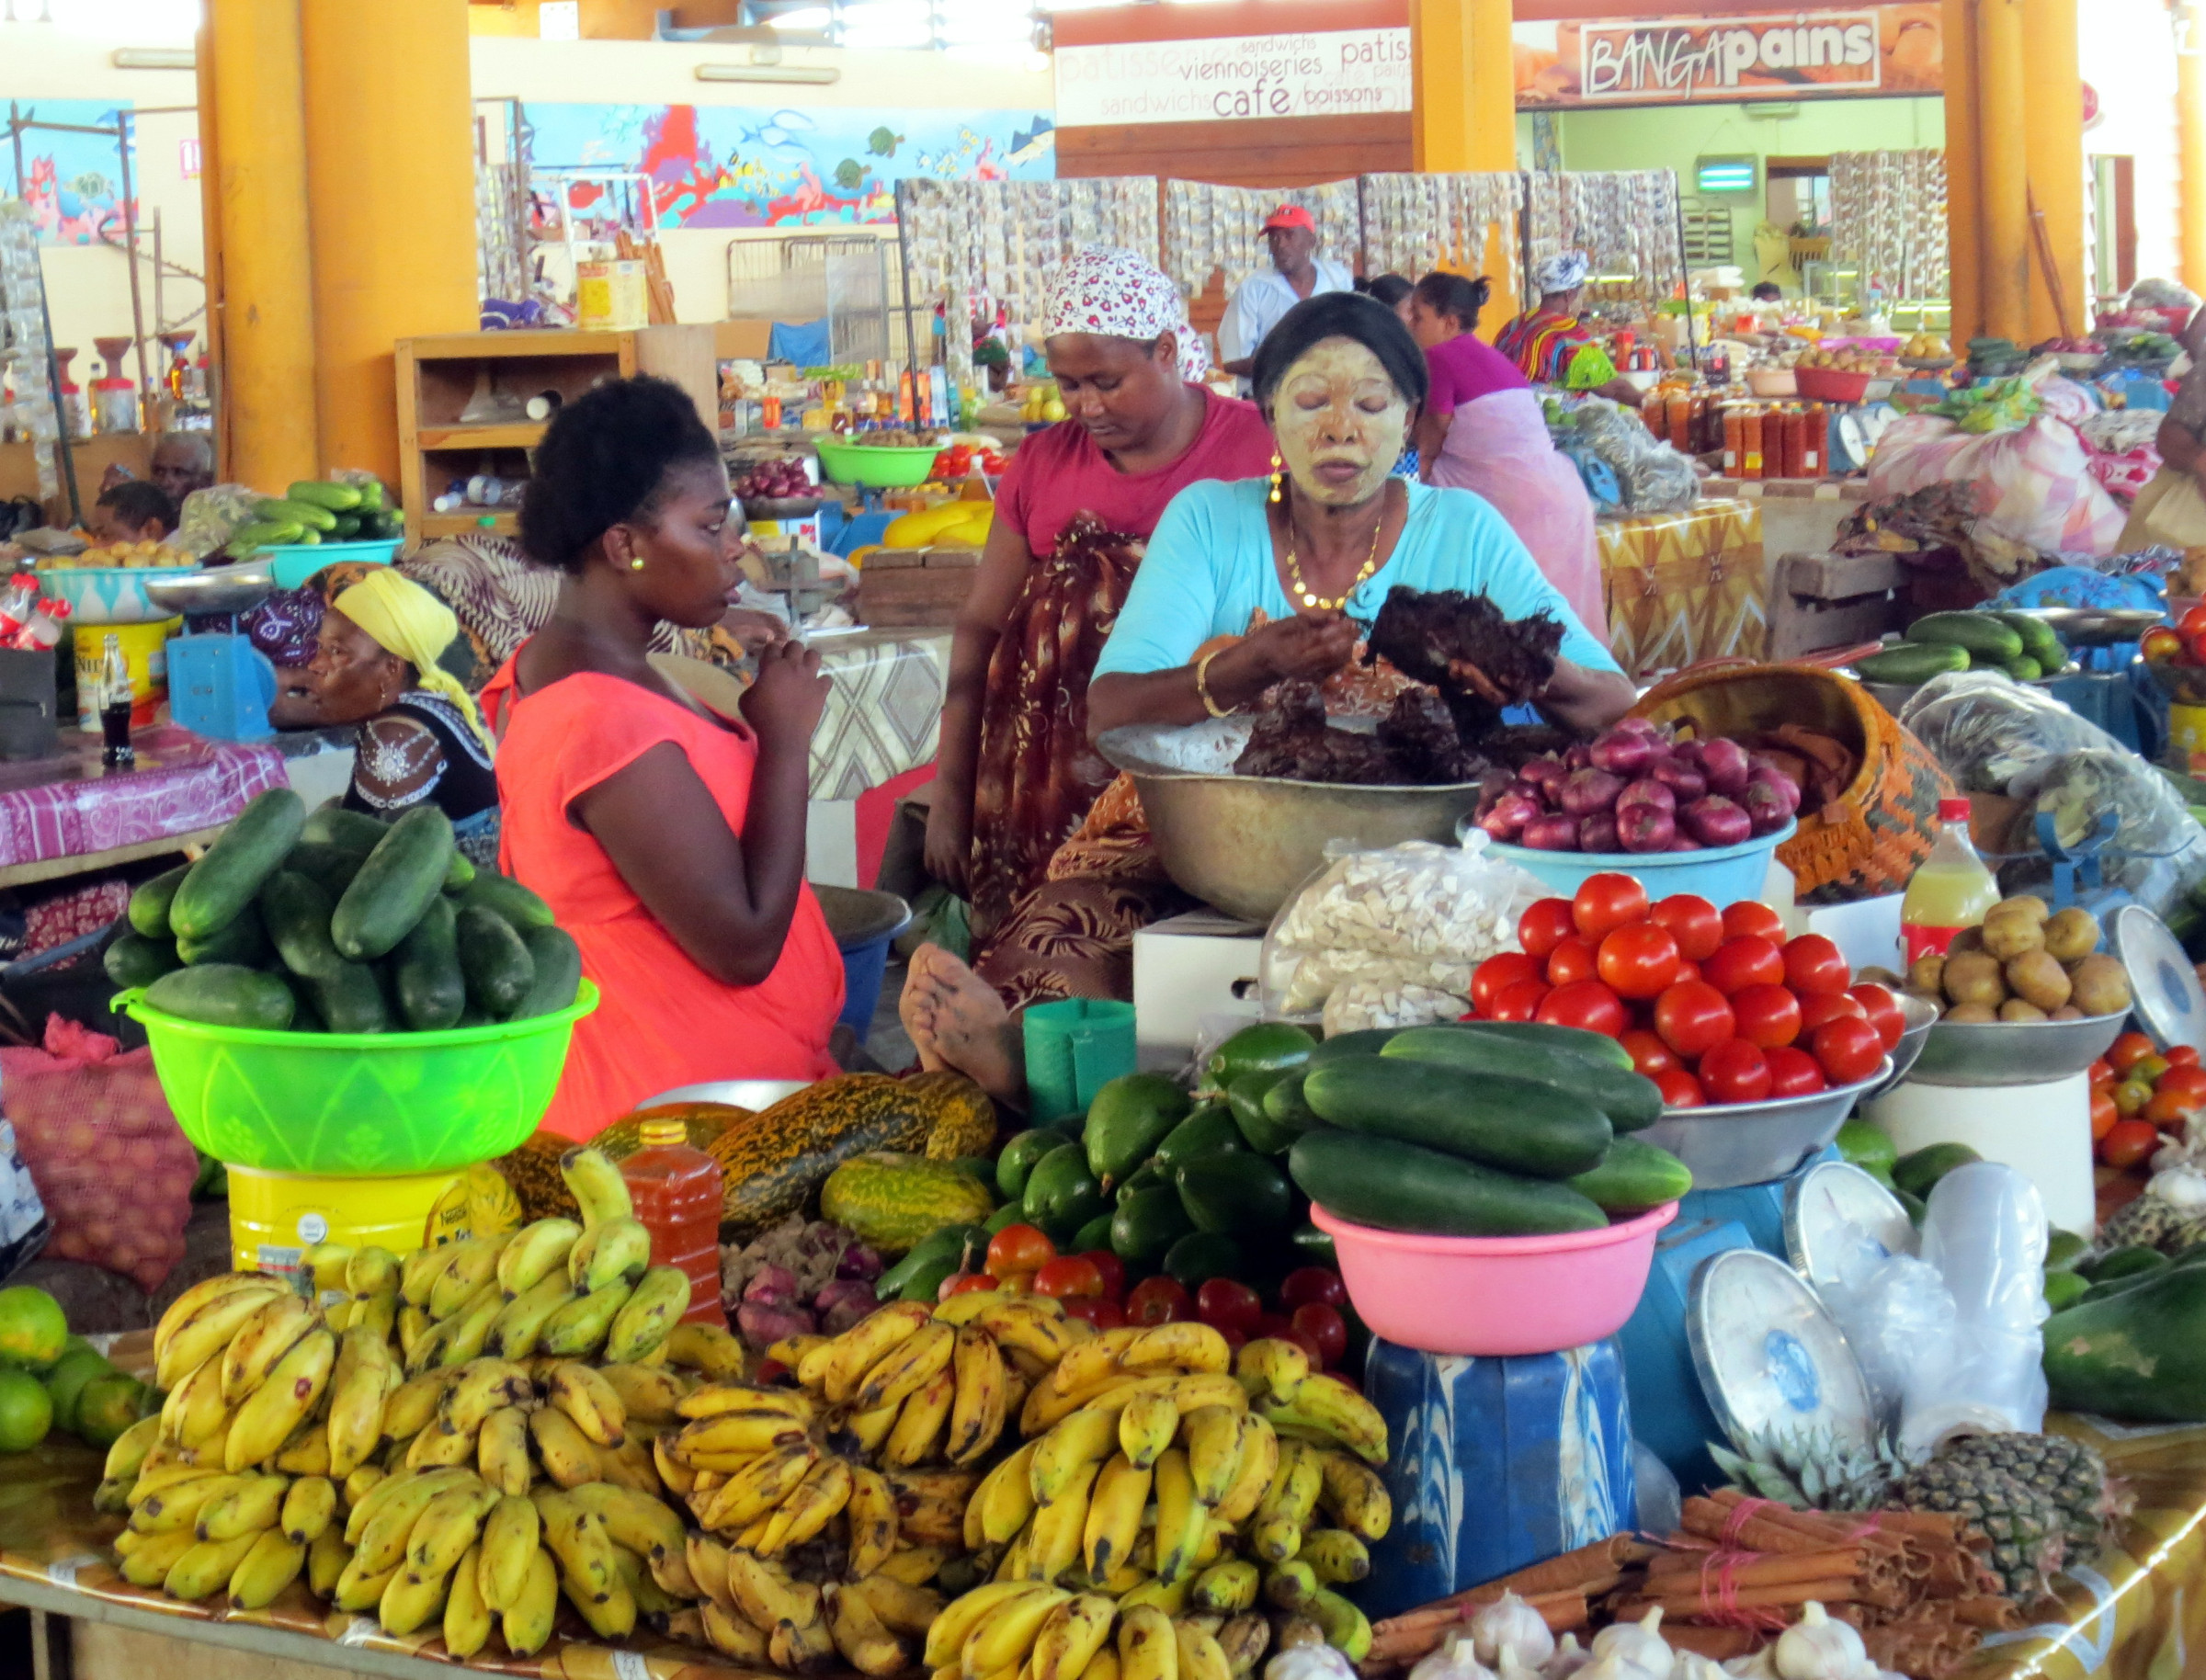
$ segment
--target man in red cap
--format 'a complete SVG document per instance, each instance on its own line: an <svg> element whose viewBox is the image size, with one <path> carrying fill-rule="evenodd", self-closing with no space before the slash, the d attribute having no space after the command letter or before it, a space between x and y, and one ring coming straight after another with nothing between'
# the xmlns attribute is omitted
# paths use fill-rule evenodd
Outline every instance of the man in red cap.
<svg viewBox="0 0 2206 1680"><path fill-rule="evenodd" d="M1349 268L1317 255L1318 231L1311 211L1299 205L1282 202L1266 220L1261 230L1270 254L1273 267L1251 275L1235 289L1220 325L1218 339L1222 369L1242 380L1244 391L1256 350L1277 322L1298 302L1320 292L1352 290L1354 278Z"/></svg>

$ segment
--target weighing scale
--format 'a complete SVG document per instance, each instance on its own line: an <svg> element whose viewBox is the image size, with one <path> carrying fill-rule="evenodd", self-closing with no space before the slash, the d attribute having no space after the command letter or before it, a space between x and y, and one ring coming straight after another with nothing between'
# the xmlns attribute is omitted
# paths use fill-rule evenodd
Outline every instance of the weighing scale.
<svg viewBox="0 0 2206 1680"><path fill-rule="evenodd" d="M149 600L169 613L227 617L228 630L201 630L171 639L166 645L172 721L205 737L236 741L267 740L273 734L267 715L278 687L273 665L236 627L237 616L259 605L277 587L271 565L265 559L159 576L149 573L144 586Z"/></svg>

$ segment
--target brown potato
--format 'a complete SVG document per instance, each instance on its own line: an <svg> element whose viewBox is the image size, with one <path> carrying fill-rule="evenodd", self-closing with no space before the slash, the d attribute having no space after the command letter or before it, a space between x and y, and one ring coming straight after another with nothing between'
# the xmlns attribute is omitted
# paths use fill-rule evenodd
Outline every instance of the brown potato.
<svg viewBox="0 0 2206 1680"><path fill-rule="evenodd" d="M2067 1004L2052 1012L2049 1019L2055 1021L2075 1020L2084 1018L2083 1012L2073 1004Z"/></svg>
<svg viewBox="0 0 2206 1680"><path fill-rule="evenodd" d="M1903 989L1908 982L1900 975L1881 965L1868 965L1857 971L1854 977L1855 983L1876 983L1893 990Z"/></svg>
<svg viewBox="0 0 2206 1680"><path fill-rule="evenodd" d="M2004 963L2025 953L2041 949L2043 942L2043 925L2022 913L1988 916L1982 928L1982 936L1985 951Z"/></svg>
<svg viewBox="0 0 2206 1680"><path fill-rule="evenodd" d="M2007 995L1999 960L1985 952L1978 951L1948 957L1943 976L1945 992L1957 1005L1978 1004L1996 1008Z"/></svg>
<svg viewBox="0 0 2206 1680"><path fill-rule="evenodd" d="M2026 914L2041 925L2050 916L2050 908L2042 899L2033 894L2022 894L2002 900L1988 914Z"/></svg>
<svg viewBox="0 0 2206 1680"><path fill-rule="evenodd" d="M1937 954L1928 954L1918 959L1910 966L1905 982L1906 990L1935 997L1942 995L1942 979L1946 958Z"/></svg>
<svg viewBox="0 0 2206 1680"><path fill-rule="evenodd" d="M1952 956L1982 951L1985 948L1982 927L1968 927L1959 933L1949 947L1947 956Z"/></svg>
<svg viewBox="0 0 2206 1680"><path fill-rule="evenodd" d="M2087 1016L2096 1016L2127 1011L2132 1002L2129 977L2120 961L2111 956L2101 954L2088 957L2076 966L2072 976L2072 1002Z"/></svg>
<svg viewBox="0 0 2206 1680"><path fill-rule="evenodd" d="M2005 968L2005 981L2011 993L2046 1014L2069 1003L2073 987L2068 974L2051 954L2041 948L2027 951L2009 961Z"/></svg>
<svg viewBox="0 0 2206 1680"><path fill-rule="evenodd" d="M2079 907L2073 906L2060 912L2049 920L2044 927L2043 947L2050 954L2064 964L2079 962L2094 952L2100 936L2099 925L2090 913Z"/></svg>
<svg viewBox="0 0 2206 1680"><path fill-rule="evenodd" d="M2000 1021L2014 1023L2043 1022L2049 1018L2045 1011L2021 998L2010 997L2000 1007L1997 1013Z"/></svg>
<svg viewBox="0 0 2206 1680"><path fill-rule="evenodd" d="M1957 1023L1987 1024L1996 1022L1999 1018L1997 1011L1990 1005L1978 1003L1953 1005L1943 1017L1946 1021Z"/></svg>

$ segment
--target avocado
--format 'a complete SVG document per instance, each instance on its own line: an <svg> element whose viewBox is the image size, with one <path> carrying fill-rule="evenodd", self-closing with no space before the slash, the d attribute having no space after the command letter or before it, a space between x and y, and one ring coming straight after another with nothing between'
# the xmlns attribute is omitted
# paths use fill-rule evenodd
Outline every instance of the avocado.
<svg viewBox="0 0 2206 1680"><path fill-rule="evenodd" d="M1177 1172L1178 1193L1189 1218L1198 1231L1219 1234L1257 1237L1271 1235L1287 1228L1291 1211L1291 1190L1285 1174L1271 1161L1245 1152L1200 1156L1181 1165Z"/></svg>
<svg viewBox="0 0 2206 1680"><path fill-rule="evenodd" d="M1092 1099L1082 1132L1087 1166L1094 1178L1107 1188L1128 1177L1188 1115L1192 1102L1175 1082L1161 1073L1139 1073L1113 1079L1103 1085Z"/></svg>
<svg viewBox="0 0 2206 1680"><path fill-rule="evenodd" d="M1038 1227L1060 1246L1069 1242L1087 1222L1107 1210L1101 1187L1090 1172L1085 1152L1078 1144L1067 1142L1042 1157L1028 1178L1023 1201L1026 1221Z"/></svg>

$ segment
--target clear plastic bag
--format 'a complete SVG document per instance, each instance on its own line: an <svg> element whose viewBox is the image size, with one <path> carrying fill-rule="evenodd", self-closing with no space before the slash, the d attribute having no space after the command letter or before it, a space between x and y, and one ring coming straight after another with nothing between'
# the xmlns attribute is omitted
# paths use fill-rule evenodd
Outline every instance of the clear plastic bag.
<svg viewBox="0 0 2206 1680"><path fill-rule="evenodd" d="M1546 891L1529 872L1486 855L1487 836L1473 831L1460 847L1416 841L1378 850L1356 849L1337 841L1327 847L1328 862L1283 905L1266 935L1260 966L1266 1017L1322 1021L1329 1033L1366 1026L1402 1026L1460 1016L1465 1008L1471 971L1488 956L1517 948L1516 927L1524 911Z"/></svg>
<svg viewBox="0 0 2206 1680"><path fill-rule="evenodd" d="M2041 688L2015 682L2000 671L1973 670L1939 675L1920 686L1898 717L1964 790L2029 797L2016 783L2064 754L2099 749L2123 751L2116 739Z"/></svg>
<svg viewBox="0 0 2206 1680"><path fill-rule="evenodd" d="M2101 857L2104 883L2125 890L2145 908L2166 917L2181 902L2188 890L2206 878L2206 834L2172 785L2151 764L2114 744L2105 747L2068 753L2044 761L2009 786L2016 797L2035 800L2041 813L2051 813L2058 838L2072 846L2085 835L2105 810L2117 812L2121 825ZM2017 878L2024 888L2052 880L2050 863Z"/></svg>
<svg viewBox="0 0 2206 1680"><path fill-rule="evenodd" d="M2041 1427L2049 1392L2042 1368L2042 1323L2050 1311L2042 1298L2042 1268L2049 1239L2041 1198L2028 1175L2002 1164L1979 1161L1956 1169L1938 1182L1923 1223L1923 1257L1941 1277L1955 1306L1951 1336L1920 1345L1926 1354L1909 1372L1899 1443L1902 1452L1920 1456L1954 1431L2036 1433Z"/></svg>

